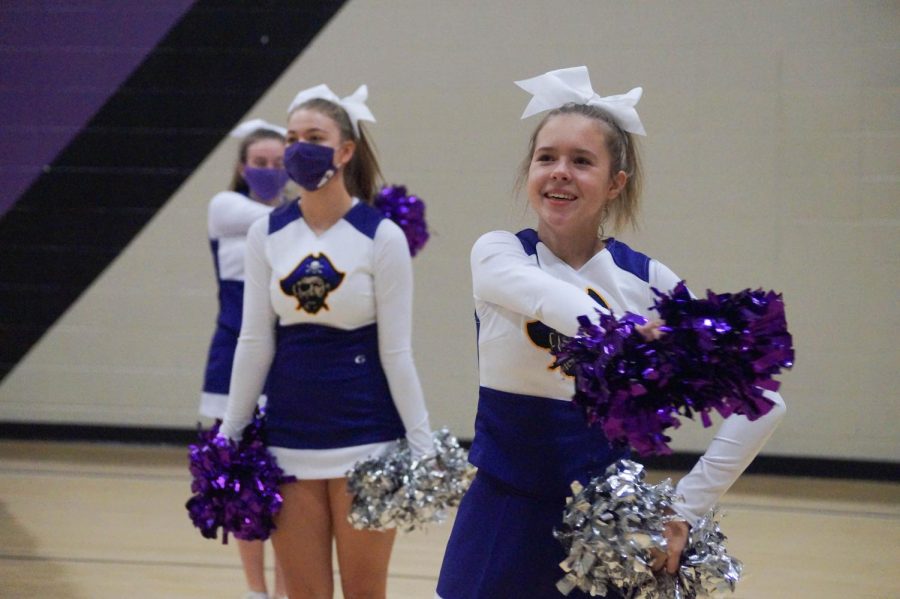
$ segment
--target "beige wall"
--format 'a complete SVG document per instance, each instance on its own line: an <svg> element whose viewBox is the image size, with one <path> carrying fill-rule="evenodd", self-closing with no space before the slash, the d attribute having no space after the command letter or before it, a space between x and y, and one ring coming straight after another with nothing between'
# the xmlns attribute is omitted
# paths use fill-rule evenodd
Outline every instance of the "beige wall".
<svg viewBox="0 0 900 599"><path fill-rule="evenodd" d="M520 200L511 196L514 173L535 120L518 121L528 97L511 83L553 68L587 64L599 93L620 93L637 84L646 88L639 109L649 134L644 143L648 180L642 229L624 239L670 266L698 290L736 291L749 286L783 291L797 351L797 368L783 377L789 415L766 449L769 454L896 460L900 456L897 331L898 227L900 216L900 8L896 2L613 2L353 0L248 115L279 120L296 90L325 81L343 95L368 82L377 125L371 126L388 180L405 184L426 200L434 238L416 260L415 352L435 425L449 425L461 436L471 436L477 388L468 253L477 235L495 228L516 229L531 222ZM213 273L205 235L205 202L226 183L236 147L225 139L154 220L0 386L0 420L178 427L193 426L215 306ZM677 448L702 448L710 433L690 423L676 433Z"/></svg>

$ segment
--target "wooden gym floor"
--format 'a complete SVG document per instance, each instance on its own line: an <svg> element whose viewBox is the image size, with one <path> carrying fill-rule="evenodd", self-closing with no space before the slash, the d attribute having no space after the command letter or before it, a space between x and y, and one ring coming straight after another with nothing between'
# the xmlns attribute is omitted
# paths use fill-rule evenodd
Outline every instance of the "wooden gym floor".
<svg viewBox="0 0 900 599"><path fill-rule="evenodd" d="M99 599L241 599L244 588L235 546L203 539L191 526L183 506L190 493L185 448L107 444L0 441L0 599ZM723 529L729 537L728 550L745 563L745 576L733 597L759 599L900 598L900 484L888 483L747 475L725 496ZM450 529L449 523L420 532L399 536L391 563L388 596L393 599L431 599L444 546ZM655 480L667 473L652 473Z"/></svg>

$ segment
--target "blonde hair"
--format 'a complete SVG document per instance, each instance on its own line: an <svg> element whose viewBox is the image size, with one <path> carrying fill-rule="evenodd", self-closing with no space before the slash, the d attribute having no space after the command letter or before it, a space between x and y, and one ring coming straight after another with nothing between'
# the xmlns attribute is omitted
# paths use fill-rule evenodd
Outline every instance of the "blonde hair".
<svg viewBox="0 0 900 599"><path fill-rule="evenodd" d="M612 176L621 171L625 173L627 178L625 185L617 197L608 204L604 222L611 218L615 230L620 231L626 224L636 229L639 209L639 202L643 184L643 179L640 155L634 136L622 129L608 112L596 106L581 104L569 103L549 112L536 127L530 139L528 153L521 165L516 185L517 190L521 189L528 175L535 148L537 136L549 120L556 116L566 114L576 114L599 121L603 125L606 148L611 158L610 175Z"/></svg>
<svg viewBox="0 0 900 599"><path fill-rule="evenodd" d="M322 98L313 98L301 104L294 109L291 114L301 109L310 109L319 112L332 119L338 126L342 141L353 141L356 146L353 156L344 169L344 184L351 195L358 198L371 205L378 190L378 186L383 179L377 159L372 144L363 130L362 123L358 123L359 127L358 136L346 111L338 104Z"/></svg>

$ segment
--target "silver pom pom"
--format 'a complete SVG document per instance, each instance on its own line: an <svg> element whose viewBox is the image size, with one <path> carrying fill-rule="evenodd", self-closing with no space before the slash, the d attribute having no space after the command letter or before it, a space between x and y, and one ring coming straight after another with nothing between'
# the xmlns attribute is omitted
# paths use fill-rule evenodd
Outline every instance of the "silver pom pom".
<svg viewBox="0 0 900 599"><path fill-rule="evenodd" d="M456 507L471 483L475 470L468 462L468 453L445 428L434 434L434 455L414 461L405 439L399 442L396 450L380 458L375 458L358 463L348 474L348 490L354 496L348 520L357 529L383 530L395 527L407 532L431 523L441 523L447 519L447 508Z"/></svg>
<svg viewBox="0 0 900 599"><path fill-rule="evenodd" d="M666 552L665 523L673 518L668 510L678 498L669 479L655 485L646 484L643 465L627 460L621 460L607 468L605 476L593 478L585 488L577 482L572 484L573 497L569 498L563 516L563 525L554 531L554 535L567 549L569 556L559 565L566 574L556 586L566 596L576 588L593 596L603 596L612 588L632 599L698 599L727 589L732 591L741 573L741 563L727 555L724 546L725 537L719 530L713 510L692 529L676 575L654 574L650 567L653 549Z"/></svg>
<svg viewBox="0 0 900 599"><path fill-rule="evenodd" d="M688 599L712 596L716 593L721 593L727 590L733 592L741 577L743 566L741 562L727 554L724 544L727 538L721 531L716 520L717 510L713 509L702 518L691 530L677 575L677 585L681 587L681 597Z"/></svg>
<svg viewBox="0 0 900 599"><path fill-rule="evenodd" d="M662 510L671 505L675 498L674 490L668 479L657 485L650 485L644 482L644 466L628 460L620 460L608 468L604 477L595 477L584 488L577 482L572 484L574 496L568 500L563 517L563 526L554 531L554 536L568 549L568 556L559 566L568 574L556 585L564 595L577 588L594 596L604 596L609 587L621 590L642 588L655 578L650 567L652 561L651 552L654 548L665 552L666 543L663 533L666 516Z"/></svg>

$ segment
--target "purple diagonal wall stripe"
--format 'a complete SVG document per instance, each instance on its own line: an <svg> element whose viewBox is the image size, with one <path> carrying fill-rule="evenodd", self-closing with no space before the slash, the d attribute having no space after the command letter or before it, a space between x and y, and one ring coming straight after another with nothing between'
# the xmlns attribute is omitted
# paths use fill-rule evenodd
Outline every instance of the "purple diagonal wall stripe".
<svg viewBox="0 0 900 599"><path fill-rule="evenodd" d="M152 2L129 0L21 0L0 5L0 173L0 217L15 203L42 171L77 134L151 51L165 34L193 4L193 0L156 0Z"/></svg>

